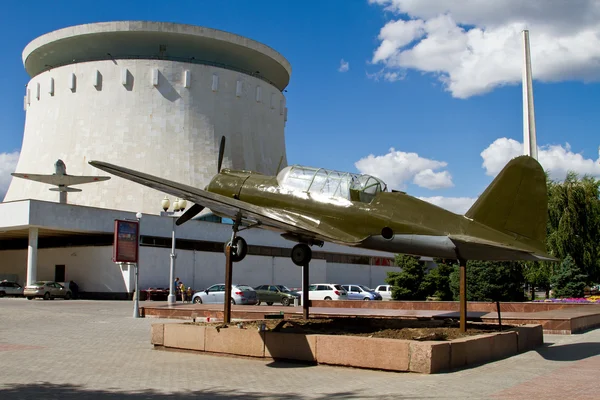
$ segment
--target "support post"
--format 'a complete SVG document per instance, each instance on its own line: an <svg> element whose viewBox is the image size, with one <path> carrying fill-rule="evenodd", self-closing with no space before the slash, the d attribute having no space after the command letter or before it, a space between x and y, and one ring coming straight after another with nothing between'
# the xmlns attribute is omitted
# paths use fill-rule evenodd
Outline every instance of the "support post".
<svg viewBox="0 0 600 400"><path fill-rule="evenodd" d="M309 319L309 280L309 267L308 263L302 266L302 299L303 319Z"/></svg>
<svg viewBox="0 0 600 400"><path fill-rule="evenodd" d="M460 314L460 332L466 332L467 318L467 290L466 267L466 260L459 260L460 267L460 275L459 279L460 289L460 304L459 308Z"/></svg>
<svg viewBox="0 0 600 400"><path fill-rule="evenodd" d="M135 284L134 303L133 318L139 318L139 268L139 264L137 263L133 265L135 265Z"/></svg>
<svg viewBox="0 0 600 400"><path fill-rule="evenodd" d="M28 242L27 265L27 271L26 284L30 285L37 280L37 263L38 241L38 227L30 227L28 233L29 237Z"/></svg>
<svg viewBox="0 0 600 400"><path fill-rule="evenodd" d="M67 192L65 191L59 191L59 203L62 204L67 204Z"/></svg>
<svg viewBox="0 0 600 400"><path fill-rule="evenodd" d="M176 259L175 248L176 240L175 231L176 227L175 222L175 218L171 218L172 222L172 242L170 258L170 272L169 277L170 275L169 294L167 300L168 305L171 306L176 304L176 294L175 290L176 290L174 283L175 276L175 265Z"/></svg>
<svg viewBox="0 0 600 400"><path fill-rule="evenodd" d="M225 286L224 311L224 323L231 323L231 310L232 272L232 265L233 263L231 257L231 246L227 245L225 250L226 260Z"/></svg>

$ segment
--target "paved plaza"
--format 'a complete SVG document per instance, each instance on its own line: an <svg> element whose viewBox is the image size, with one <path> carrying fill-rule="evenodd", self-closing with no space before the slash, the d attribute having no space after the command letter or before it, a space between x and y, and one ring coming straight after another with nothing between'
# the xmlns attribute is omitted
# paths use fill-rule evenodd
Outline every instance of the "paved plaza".
<svg viewBox="0 0 600 400"><path fill-rule="evenodd" d="M576 335L545 335L546 346L508 359L460 371L434 375L399 373L321 366L154 350L150 344L150 324L160 322L182 322L149 318L132 319L133 302L105 301L51 301L2 298L0 302L0 399L122 399L127 400L160 399L330 399L557 399L595 396L598 388L598 372L600 368L600 329Z"/></svg>

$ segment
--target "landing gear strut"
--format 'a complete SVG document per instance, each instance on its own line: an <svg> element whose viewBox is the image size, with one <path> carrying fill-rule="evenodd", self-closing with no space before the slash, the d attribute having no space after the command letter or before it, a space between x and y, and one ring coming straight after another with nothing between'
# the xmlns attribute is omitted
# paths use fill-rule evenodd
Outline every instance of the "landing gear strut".
<svg viewBox="0 0 600 400"><path fill-rule="evenodd" d="M233 230L231 240L225 244L226 265L225 282L224 320L224 323L231 323L231 302L226 299L231 299L232 281L232 270L233 262L241 262L245 257L248 250L247 242L241 237L236 236L241 222L241 215L239 213L234 222L232 229Z"/></svg>
<svg viewBox="0 0 600 400"><path fill-rule="evenodd" d="M302 267L302 298L303 318L308 320L309 316L309 264L312 258L312 251L308 245L303 243L293 246L291 253L291 258L294 263L295 264Z"/></svg>

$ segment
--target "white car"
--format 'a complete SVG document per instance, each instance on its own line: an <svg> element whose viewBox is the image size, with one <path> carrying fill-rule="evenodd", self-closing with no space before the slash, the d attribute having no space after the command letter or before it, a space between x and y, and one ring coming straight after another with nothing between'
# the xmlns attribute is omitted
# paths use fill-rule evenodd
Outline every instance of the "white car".
<svg viewBox="0 0 600 400"><path fill-rule="evenodd" d="M341 285L337 284L320 283L318 284L311 284L309 287L309 300L348 300L347 292ZM302 291L299 292L301 299Z"/></svg>
<svg viewBox="0 0 600 400"><path fill-rule="evenodd" d="M381 296L382 300L387 301L393 300L392 299L392 285L380 285L375 288L375 292L379 293Z"/></svg>
<svg viewBox="0 0 600 400"><path fill-rule="evenodd" d="M23 290L24 290L22 286L16 282L9 281L5 280L4 280L0 282L0 297L9 296L22 296L23 294Z"/></svg>

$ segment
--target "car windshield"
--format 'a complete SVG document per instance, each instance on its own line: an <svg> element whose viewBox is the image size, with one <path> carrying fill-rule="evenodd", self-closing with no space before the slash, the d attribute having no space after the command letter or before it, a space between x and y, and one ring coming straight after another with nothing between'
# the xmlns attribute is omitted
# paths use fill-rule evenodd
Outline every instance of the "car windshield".
<svg viewBox="0 0 600 400"><path fill-rule="evenodd" d="M246 291L251 290L249 291L253 291L255 290L251 287L247 285L237 285L237 287L239 290Z"/></svg>
<svg viewBox="0 0 600 400"><path fill-rule="evenodd" d="M281 285L276 285L277 288L282 292L291 292L291 290L285 286Z"/></svg>
<svg viewBox="0 0 600 400"><path fill-rule="evenodd" d="M332 285L336 288L334 289L341 290L345 291L345 289L340 285Z"/></svg>
<svg viewBox="0 0 600 400"><path fill-rule="evenodd" d="M32 286L44 286L46 282L42 281L39 281L32 283Z"/></svg>
<svg viewBox="0 0 600 400"><path fill-rule="evenodd" d="M366 286L362 285L358 285L360 288L366 291L372 292L374 290Z"/></svg>

